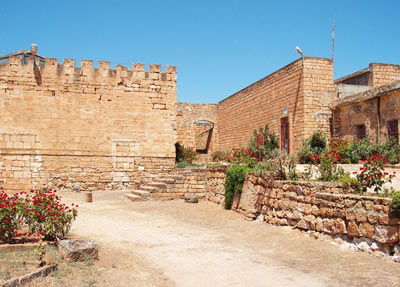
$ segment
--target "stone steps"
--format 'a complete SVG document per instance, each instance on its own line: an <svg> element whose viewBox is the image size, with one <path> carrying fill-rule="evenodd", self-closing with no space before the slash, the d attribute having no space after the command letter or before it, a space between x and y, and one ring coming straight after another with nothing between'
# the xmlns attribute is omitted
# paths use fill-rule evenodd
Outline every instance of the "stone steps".
<svg viewBox="0 0 400 287"><path fill-rule="evenodd" d="M141 185L139 189L143 191L146 191L150 193L156 193L158 190L158 188L153 186L145 185L142 186Z"/></svg>
<svg viewBox="0 0 400 287"><path fill-rule="evenodd" d="M155 188L164 190L167 189L167 184L164 182L154 182L146 184L146 186L152 187L156 187Z"/></svg>
<svg viewBox="0 0 400 287"><path fill-rule="evenodd" d="M144 197L149 197L151 193L147 191L141 190L132 190L131 193L132 194L143 197L146 198Z"/></svg>
<svg viewBox="0 0 400 287"><path fill-rule="evenodd" d="M175 183L175 179L171 178L158 178L157 180L156 178L154 182L157 183L173 184Z"/></svg>
<svg viewBox="0 0 400 287"><path fill-rule="evenodd" d="M134 194L130 193L125 193L124 196L130 200L135 202L138 201L143 201L144 199L144 197Z"/></svg>

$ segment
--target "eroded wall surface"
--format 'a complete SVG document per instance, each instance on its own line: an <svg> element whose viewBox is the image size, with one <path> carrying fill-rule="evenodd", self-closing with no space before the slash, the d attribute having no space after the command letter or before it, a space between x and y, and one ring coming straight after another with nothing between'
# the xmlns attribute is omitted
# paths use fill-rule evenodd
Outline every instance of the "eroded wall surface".
<svg viewBox="0 0 400 287"><path fill-rule="evenodd" d="M342 106L336 107L334 114L334 136L347 139L351 141L357 139L356 128L360 125L365 125L366 137L371 141L375 143L379 142L385 142L388 138L388 122L392 120L400 120L400 92L395 92L380 97L379 110L378 107L378 98L369 99Z"/></svg>
<svg viewBox="0 0 400 287"><path fill-rule="evenodd" d="M99 62L98 68L94 69L92 61L81 61L81 68L75 67L75 60L64 60L63 64L58 64L57 59L46 59L45 67L39 67L30 61L27 65L21 65L20 60L16 58L10 58L10 64L0 65L0 113L1 117L0 136L0 179L7 190L25 190L44 182L57 188L70 188L78 186L85 189L102 189L117 188L129 185L131 180L136 179L147 173L155 173L172 169L174 164L176 135L176 66L166 66L165 72L161 72L161 65L150 65L149 71L145 71L143 64L133 64L133 70L119 65L115 70L110 70L110 62Z"/></svg>

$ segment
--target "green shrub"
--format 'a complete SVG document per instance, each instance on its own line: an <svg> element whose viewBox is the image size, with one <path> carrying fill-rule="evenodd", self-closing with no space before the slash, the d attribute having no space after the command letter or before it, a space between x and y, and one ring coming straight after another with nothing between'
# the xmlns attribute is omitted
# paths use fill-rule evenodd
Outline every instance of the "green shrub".
<svg viewBox="0 0 400 287"><path fill-rule="evenodd" d="M180 161L182 162L178 162L176 166L176 168L180 169L188 167L197 167L201 165L190 163L191 162Z"/></svg>
<svg viewBox="0 0 400 287"><path fill-rule="evenodd" d="M355 178L349 177L351 176L347 174L344 176L339 178L338 181L343 183L343 190L347 192L349 191L360 192L361 192L361 186L358 180Z"/></svg>
<svg viewBox="0 0 400 287"><path fill-rule="evenodd" d="M350 155L349 153L351 163L357 163L362 160L366 160L367 157L370 156L371 145L372 145L367 138L364 138L364 139L353 141L350 146Z"/></svg>
<svg viewBox="0 0 400 287"><path fill-rule="evenodd" d="M261 161L272 158L274 150L279 148L277 137L273 132L269 130L268 124L266 124L264 128L259 128L259 130L254 130L248 142L247 146L247 150L251 153L257 158ZM263 146L257 146L257 136L263 136Z"/></svg>
<svg viewBox="0 0 400 287"><path fill-rule="evenodd" d="M313 134L308 138L303 140L298 153L297 155L299 163L309 163L313 160L308 156L313 155L319 155L326 149L327 145L327 141L325 135L319 130L313 131Z"/></svg>
<svg viewBox="0 0 400 287"><path fill-rule="evenodd" d="M390 194L390 197L392 197L392 201L390 204L390 211L391 215L398 217L400 217L400 192L394 192Z"/></svg>
<svg viewBox="0 0 400 287"><path fill-rule="evenodd" d="M250 168L244 165L237 165L227 170L227 173L225 181L225 206L224 204L225 209L231 209L231 208L233 201L234 195L239 194L241 194L244 181L247 173L250 169Z"/></svg>
<svg viewBox="0 0 400 287"><path fill-rule="evenodd" d="M212 161L222 161L226 160L228 153L225 151L216 151L212 153Z"/></svg>
<svg viewBox="0 0 400 287"><path fill-rule="evenodd" d="M277 164L272 160L268 160L264 162L257 162L254 168L254 175L258 177L262 177L265 172L271 171L275 171L277 168Z"/></svg>
<svg viewBox="0 0 400 287"><path fill-rule="evenodd" d="M320 173L319 180L324 181L336 181L340 178L345 176L346 175L343 168L332 162L332 157L327 157L323 156L320 158L320 162L318 166L318 169Z"/></svg>
<svg viewBox="0 0 400 287"><path fill-rule="evenodd" d="M400 147L397 143L397 140L393 137L392 137L384 143L381 148L381 153L387 160L390 164L395 164L399 163L400 155Z"/></svg>

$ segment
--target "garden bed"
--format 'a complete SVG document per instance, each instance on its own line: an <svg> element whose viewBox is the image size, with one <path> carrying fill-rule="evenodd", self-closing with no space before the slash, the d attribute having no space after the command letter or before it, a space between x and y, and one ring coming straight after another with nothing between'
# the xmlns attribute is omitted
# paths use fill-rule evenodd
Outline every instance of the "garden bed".
<svg viewBox="0 0 400 287"><path fill-rule="evenodd" d="M31 244L27 245L19 244L5 244L0 246L0 286L21 286L39 277L46 276L51 272L55 270L59 261L60 263L61 257L58 253L57 248L49 245L45 247L46 254L43 261L37 261L37 255L34 250L39 244Z"/></svg>

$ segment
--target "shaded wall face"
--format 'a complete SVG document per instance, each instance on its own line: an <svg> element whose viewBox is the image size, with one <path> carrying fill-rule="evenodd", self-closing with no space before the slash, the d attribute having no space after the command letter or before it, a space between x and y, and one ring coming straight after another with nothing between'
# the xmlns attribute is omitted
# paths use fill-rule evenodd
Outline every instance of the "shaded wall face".
<svg viewBox="0 0 400 287"><path fill-rule="evenodd" d="M370 141L377 143L379 139L381 142L385 142L388 138L388 125L390 121L396 120L400 120L400 93L394 93L380 97L380 116L379 129L378 126L378 99L376 98L336 108L334 115L335 121L335 136L342 137L351 140L357 139L357 126L364 125L365 127L366 135Z"/></svg>
<svg viewBox="0 0 400 287"><path fill-rule="evenodd" d="M29 189L33 185L45 182L61 188L71 188L75 185L79 185L83 188L102 189L114 188L128 185L146 173L169 169L173 168L175 154L176 130L175 126L176 112L176 68L168 65L164 74L159 65L150 65L150 71L145 71L143 64L135 64L133 70L118 66L116 70L110 70L109 62L99 62L99 69L93 69L91 61L82 61L81 68L75 68L75 60L65 60L63 65L58 65L56 59L47 59L44 67L35 67L31 62L23 66L16 59L11 59L10 64L0 66L0 111L2 124L0 128L0 178L7 189Z"/></svg>
<svg viewBox="0 0 400 287"><path fill-rule="evenodd" d="M329 134L329 120L331 116L329 108L330 101L333 99L335 91L332 62L328 59L304 58L304 67L301 59L296 61L240 91L219 103L218 115L219 131L218 149L223 150L235 147L246 147L251 134L254 130L264 126L267 122L271 130L280 138L282 129L281 124L283 118L288 117L289 123L289 152L297 152L303 138L311 134L313 130L320 128Z"/></svg>
<svg viewBox="0 0 400 287"><path fill-rule="evenodd" d="M183 102L177 104L177 115L176 119L177 131L177 141L186 146L195 147L199 144L202 151L205 141L209 140L208 150L199 154L200 160L202 162L208 162L211 158L212 152L216 150L218 141L219 127L217 117L218 105L214 104L183 103L182 103ZM212 130L207 139L205 131L210 130L212 126ZM205 121L209 123L200 123Z"/></svg>

